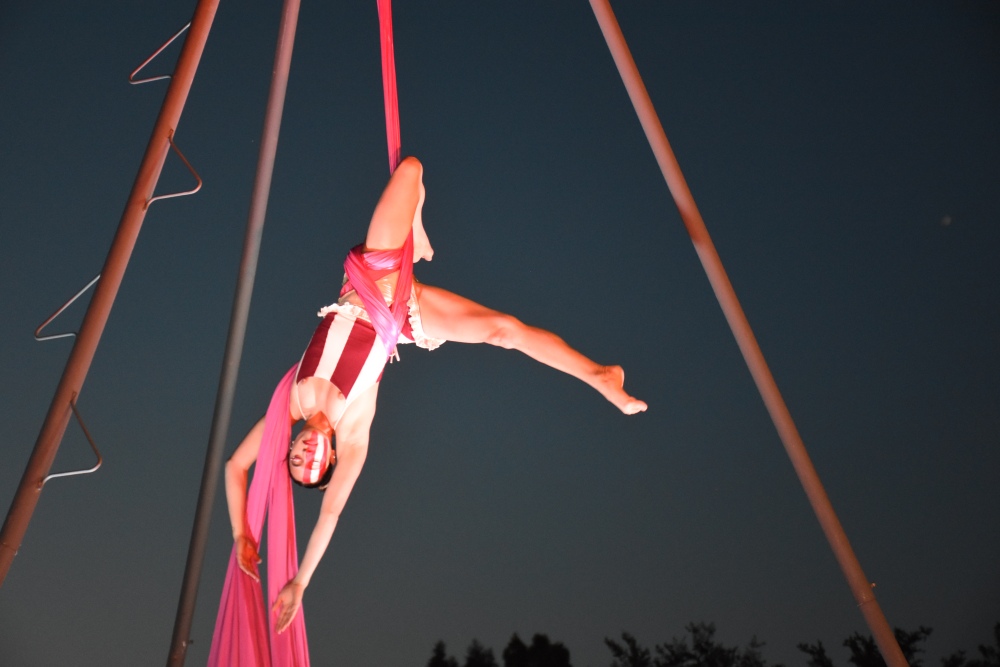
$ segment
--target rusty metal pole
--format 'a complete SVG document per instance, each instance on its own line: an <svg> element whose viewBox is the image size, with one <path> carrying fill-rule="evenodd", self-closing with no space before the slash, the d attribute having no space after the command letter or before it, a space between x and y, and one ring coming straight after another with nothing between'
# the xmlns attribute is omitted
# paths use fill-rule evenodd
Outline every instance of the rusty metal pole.
<svg viewBox="0 0 1000 667"><path fill-rule="evenodd" d="M0 534L0 586L4 580L20 547L41 492L41 482L50 470L71 414L70 403L80 392L107 320L146 213L147 203L152 196L168 151L170 139L176 129L216 13L219 0L200 0L195 10L190 31L185 41L158 117L94 294L85 316L56 392Z"/></svg>
<svg viewBox="0 0 1000 667"><path fill-rule="evenodd" d="M238 280L232 310L229 330L199 496L184 577L167 664L173 667L182 667L185 662L203 562L208 539L212 509L222 466L222 456L229 425L243 347L274 165L300 5L300 0L284 0L269 94L267 104Z"/></svg>
<svg viewBox="0 0 1000 667"><path fill-rule="evenodd" d="M671 148L608 0L589 0L651 147L713 289L795 470L861 611L889 667L906 667L907 663L853 551L838 519L746 318Z"/></svg>

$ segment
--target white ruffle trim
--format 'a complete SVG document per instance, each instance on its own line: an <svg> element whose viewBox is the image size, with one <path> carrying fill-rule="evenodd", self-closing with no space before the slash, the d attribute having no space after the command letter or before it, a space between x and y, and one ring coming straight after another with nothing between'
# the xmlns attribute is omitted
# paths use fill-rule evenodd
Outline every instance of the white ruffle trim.
<svg viewBox="0 0 1000 667"><path fill-rule="evenodd" d="M408 318L412 331L414 342L417 346L429 350L433 350L441 346L446 340L429 337L423 330L419 306L414 285L411 289L411 296L408 302ZM372 322L365 308L350 302L347 294L336 303L327 306L320 309L317 314L321 318L330 313L339 313L357 319Z"/></svg>

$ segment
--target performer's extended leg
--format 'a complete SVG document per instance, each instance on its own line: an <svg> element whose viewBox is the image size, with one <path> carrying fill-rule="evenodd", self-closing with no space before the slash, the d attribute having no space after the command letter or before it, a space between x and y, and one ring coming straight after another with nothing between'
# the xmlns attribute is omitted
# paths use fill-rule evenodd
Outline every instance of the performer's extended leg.
<svg viewBox="0 0 1000 667"><path fill-rule="evenodd" d="M605 366L598 364L572 348L560 337L548 331L526 325L514 317L491 309L441 288L420 284L417 289L423 327L428 336L464 343L486 343L506 348L519 350L537 361L576 377L594 388L627 415L647 410L646 403L631 396L623 390L624 372L620 366Z"/></svg>
<svg viewBox="0 0 1000 667"><path fill-rule="evenodd" d="M416 158L408 157L402 160L392 175L381 196L371 219L365 242L366 248L370 250L388 250L402 247L412 227L414 235L414 261L421 259L431 260L433 252L422 224L422 208L425 196L425 189L422 182L423 167Z"/></svg>

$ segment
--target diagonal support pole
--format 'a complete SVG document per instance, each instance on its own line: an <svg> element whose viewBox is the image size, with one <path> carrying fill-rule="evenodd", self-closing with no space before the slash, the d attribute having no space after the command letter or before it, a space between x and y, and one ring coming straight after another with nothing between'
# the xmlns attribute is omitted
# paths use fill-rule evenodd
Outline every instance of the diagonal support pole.
<svg viewBox="0 0 1000 667"><path fill-rule="evenodd" d="M284 0L271 83L242 256L206 457L181 594L167 664L178 667L183 666L187 651L203 561L208 538L212 509L222 465L222 454L228 430L243 347L274 165L300 5L300 0Z"/></svg>
<svg viewBox="0 0 1000 667"><path fill-rule="evenodd" d="M815 469L742 309L671 148L608 0L589 0L648 140L713 289L789 457L859 607L889 667L907 667L907 662L863 572Z"/></svg>
<svg viewBox="0 0 1000 667"><path fill-rule="evenodd" d="M146 203L152 196L169 148L169 139L177 127L214 19L219 0L198 0L190 31L185 41L158 117L98 283L37 440L0 534L0 586L4 580L20 547L41 493L40 483L49 472L71 416L71 403L80 392L108 318L146 213Z"/></svg>

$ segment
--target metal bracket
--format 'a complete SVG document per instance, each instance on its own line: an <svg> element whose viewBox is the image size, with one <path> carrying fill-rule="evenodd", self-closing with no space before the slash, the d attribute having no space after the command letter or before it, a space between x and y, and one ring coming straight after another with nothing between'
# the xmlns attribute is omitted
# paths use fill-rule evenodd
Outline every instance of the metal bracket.
<svg viewBox="0 0 1000 667"><path fill-rule="evenodd" d="M74 393L70 401L70 406L86 438L97 458L97 462L93 467L88 469L49 474L39 483L39 490L49 481L56 478L95 473L103 463L103 459L94 441L88 431L76 406L76 394Z"/></svg>
<svg viewBox="0 0 1000 667"><path fill-rule="evenodd" d="M74 337L78 334L75 332L67 332L42 336L40 331L53 321L73 303L97 282L100 278L102 274L98 274L85 286L59 308L47 319L37 327L34 333L35 340L40 341L53 340L68 337Z"/></svg>
<svg viewBox="0 0 1000 667"><path fill-rule="evenodd" d="M145 67L191 26L190 21L134 70L129 76L129 83L135 85L173 78L172 75L162 75L138 80L134 78L138 73L141 70Z"/></svg>
<svg viewBox="0 0 1000 667"><path fill-rule="evenodd" d="M146 202L145 207L147 210L152 203L159 200L190 195L197 193L201 188L203 183L201 178L177 146L173 139L174 134L173 129L168 136L169 144L191 173L195 178L198 184L193 189L186 191L154 196Z"/></svg>

